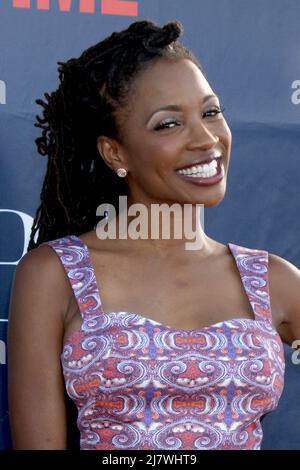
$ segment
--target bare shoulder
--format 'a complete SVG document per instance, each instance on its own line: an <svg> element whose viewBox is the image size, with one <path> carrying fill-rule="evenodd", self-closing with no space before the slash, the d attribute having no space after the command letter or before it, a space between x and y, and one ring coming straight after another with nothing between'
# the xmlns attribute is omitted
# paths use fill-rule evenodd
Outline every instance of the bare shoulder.
<svg viewBox="0 0 300 470"><path fill-rule="evenodd" d="M287 260L273 253L268 253L269 263L270 297L280 314L281 318L281 323L279 327L279 332L286 343L290 344L296 339L300 339L300 270L293 264Z"/></svg>
<svg viewBox="0 0 300 470"><path fill-rule="evenodd" d="M12 286L12 293L16 302L19 298L23 300L31 296L31 301L36 304L40 302L48 306L53 305L53 313L59 309L61 313L66 312L71 293L71 288L63 267L55 251L49 245L44 245L36 248L25 254L19 262L14 274Z"/></svg>
<svg viewBox="0 0 300 470"><path fill-rule="evenodd" d="M29 272L34 268L39 269L40 274L44 271L50 274L58 274L59 268L61 264L55 251L48 245L42 245L33 249L25 254L21 259L17 267L17 271L29 270Z"/></svg>

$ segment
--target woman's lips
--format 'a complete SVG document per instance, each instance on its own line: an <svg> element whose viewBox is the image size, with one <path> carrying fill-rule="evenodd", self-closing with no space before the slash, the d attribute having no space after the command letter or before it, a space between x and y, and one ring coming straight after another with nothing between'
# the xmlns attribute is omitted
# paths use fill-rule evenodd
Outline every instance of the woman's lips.
<svg viewBox="0 0 300 470"><path fill-rule="evenodd" d="M216 158L217 164L217 173L214 175L210 177L198 177L180 174L181 173L176 172L177 176L181 178L188 182L198 186L210 186L216 184L223 179L225 172L224 173L224 168L222 160L222 158L218 158L217 160Z"/></svg>

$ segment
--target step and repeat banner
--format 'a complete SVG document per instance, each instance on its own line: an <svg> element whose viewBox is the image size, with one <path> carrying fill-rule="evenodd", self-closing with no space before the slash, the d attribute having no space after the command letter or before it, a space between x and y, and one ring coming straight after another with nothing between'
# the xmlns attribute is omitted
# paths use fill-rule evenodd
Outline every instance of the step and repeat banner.
<svg viewBox="0 0 300 470"><path fill-rule="evenodd" d="M0 296L0 449L11 449L7 397L7 361L6 334L11 283L14 271L20 259L25 253L46 167L46 160L37 153L34 141L40 131L34 127L35 116L42 110L34 101L58 87L57 62L79 56L84 49L98 42L111 33L123 29L136 20L149 19L162 25L171 20L180 20L185 30L181 42L192 49L202 64L212 88L218 94L225 109L224 113L233 135L233 143L226 195L220 206L205 210L204 222L207 234L222 243L231 242L252 248L264 249L280 256L300 267L300 27L300 0L135 0L0 0ZM262 422L264 432L263 449L300 449L300 361L291 347L286 347L286 379L285 390L277 410L265 416Z"/></svg>

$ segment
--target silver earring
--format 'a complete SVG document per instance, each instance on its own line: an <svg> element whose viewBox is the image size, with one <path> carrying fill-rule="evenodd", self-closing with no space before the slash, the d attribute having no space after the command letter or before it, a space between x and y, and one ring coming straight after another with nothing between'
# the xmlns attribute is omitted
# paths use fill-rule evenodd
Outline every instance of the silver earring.
<svg viewBox="0 0 300 470"><path fill-rule="evenodd" d="M127 170L123 168L119 168L116 172L119 177L125 177L127 174Z"/></svg>

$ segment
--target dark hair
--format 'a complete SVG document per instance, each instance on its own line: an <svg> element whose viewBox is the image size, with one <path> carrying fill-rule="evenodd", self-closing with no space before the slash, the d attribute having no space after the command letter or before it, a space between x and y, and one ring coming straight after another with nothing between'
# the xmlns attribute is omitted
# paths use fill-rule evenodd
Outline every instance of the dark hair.
<svg viewBox="0 0 300 470"><path fill-rule="evenodd" d="M133 22L127 29L113 33L102 41L84 51L79 58L73 58L65 62L57 62L60 82L58 89L50 94L44 93L47 103L37 98L36 103L44 107L42 117L37 116L35 126L42 129L42 135L35 140L39 154L48 157L47 169L40 197L40 203L32 226L28 250L35 248L41 243L71 234L79 235L94 228L97 222L96 209L99 204L106 203L113 204L117 211L119 195L127 195L127 186L124 179L117 176L102 159L97 147L97 137L101 135L117 139L121 143L123 138L119 112L128 104L130 87L138 72L144 69L147 63L162 57L170 59L188 58L202 70L200 63L192 53L176 40L184 30L179 21L168 22L163 28L148 20ZM38 230L38 238L34 239Z"/></svg>

